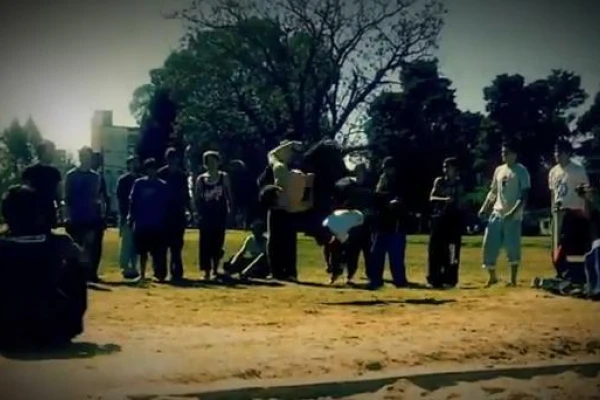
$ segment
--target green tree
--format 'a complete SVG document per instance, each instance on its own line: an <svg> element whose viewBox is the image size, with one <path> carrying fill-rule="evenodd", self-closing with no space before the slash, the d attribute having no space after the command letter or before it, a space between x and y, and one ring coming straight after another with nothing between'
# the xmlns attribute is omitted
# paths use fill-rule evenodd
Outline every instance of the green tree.
<svg viewBox="0 0 600 400"><path fill-rule="evenodd" d="M579 154L585 158L586 166L593 184L600 185L600 90L596 95L593 102L588 110L581 115L577 122L577 132L582 140L582 146L579 150Z"/></svg>
<svg viewBox="0 0 600 400"><path fill-rule="evenodd" d="M477 115L460 112L456 106L451 80L440 76L436 60L414 62L404 67L401 74L402 92L384 92L371 103L369 110L369 120L366 127L372 161L376 166L383 157L391 155L396 159L403 180L410 179L411 190L406 194L406 200L413 210L424 212L428 206L427 198L434 178L440 174L443 159L449 156L457 156L466 168L470 167L472 157L469 145L478 133L476 124L480 121ZM408 175L414 166L418 166L419 174Z"/></svg>
<svg viewBox="0 0 600 400"><path fill-rule="evenodd" d="M547 206L549 201L546 187L548 166L553 163L553 148L558 138L572 138L576 133L569 127L574 118L573 111L584 102L587 95L581 87L580 77L571 72L555 70L546 78L527 83L522 75L498 75L489 87L484 88L484 93L490 124L482 133L479 143L485 143L480 153L481 158L488 160L488 170L500 162L500 147L503 139L516 140L522 148L520 160L528 168L532 178L533 189L530 202L535 206Z"/></svg>
<svg viewBox="0 0 600 400"><path fill-rule="evenodd" d="M395 2L357 0L351 3L329 0L318 1L278 0L267 3L244 3L221 0L207 12L208 5L198 0L191 8L174 13L173 17L183 19L190 27L186 47L193 50L194 56L210 60L204 67L212 70L214 88L220 89L218 96L232 96L236 107L248 120L254 129L264 137L289 135L310 141L333 136L340 132L356 109L384 84L388 75L410 61L426 56L435 48L442 24L443 7L436 1L403 0Z"/></svg>

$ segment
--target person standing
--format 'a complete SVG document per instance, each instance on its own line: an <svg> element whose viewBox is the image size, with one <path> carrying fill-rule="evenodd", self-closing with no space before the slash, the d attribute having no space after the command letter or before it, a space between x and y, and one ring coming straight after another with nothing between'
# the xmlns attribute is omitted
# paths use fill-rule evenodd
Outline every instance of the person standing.
<svg viewBox="0 0 600 400"><path fill-rule="evenodd" d="M154 278L161 283L165 281L167 276L166 255L166 242L164 228L167 222L169 202L169 194L167 184L157 177L157 164L154 158L145 160L143 165L146 176L136 180L131 191L130 202L129 223L133 230L135 244L140 260L141 280L145 279L147 255L151 256L153 262Z"/></svg>
<svg viewBox="0 0 600 400"><path fill-rule="evenodd" d="M504 163L495 169L489 193L479 212L479 216L482 217L489 213L491 208L483 240L483 268L489 272L488 287L498 283L495 267L500 250L504 247L507 253L510 269L510 280L507 286L516 286L518 270L521 259L521 246L523 211L526 204L531 186L531 181L529 173L523 165L517 162L517 152L514 144L506 143L502 146L501 155Z"/></svg>
<svg viewBox="0 0 600 400"><path fill-rule="evenodd" d="M548 183L551 194L552 224L553 228L552 249L553 259L558 275L562 275L564 261L559 253L562 244L574 243L582 241L581 231L587 231L587 218L585 214L586 204L584 196L579 193L581 188L589 185L589 180L584 167L572 161L573 151L571 143L565 140L560 140L555 147L555 160L557 164L550 170L548 177ZM572 228L570 232L563 232L563 227ZM568 223L563 224L566 218Z"/></svg>
<svg viewBox="0 0 600 400"><path fill-rule="evenodd" d="M184 275L184 270L182 256L182 252L184 245L184 239L187 222L186 210L192 215L193 214L191 206L188 182L188 177L184 170L180 167L180 162L175 148L168 148L165 154L167 164L158 170L158 177L167 183L169 190L171 202L168 211L167 224L166 228L167 248L168 253L170 253L169 268L172 280L176 281L182 279Z"/></svg>
<svg viewBox="0 0 600 400"><path fill-rule="evenodd" d="M458 282L458 276L463 225L464 190L458 174L457 162L456 158L447 158L443 163L444 176L435 178L430 196L430 201L433 207L431 231L428 252L428 272L427 281L433 288L441 288L445 286L454 287Z"/></svg>
<svg viewBox="0 0 600 400"><path fill-rule="evenodd" d="M373 244L371 258L372 271L370 275L370 285L374 290L384 285L383 277L386 255L389 257L390 267L392 275L393 283L398 288L405 287L409 285L406 275L405 257L406 241L405 225L406 221L406 210L397 188L398 181L393 157L386 157L383 162L383 170L376 188L377 215L374 223Z"/></svg>
<svg viewBox="0 0 600 400"><path fill-rule="evenodd" d="M101 188L101 182L99 174L92 169L93 155L92 148L85 146L79 152L80 165L67 173L65 180L65 216L67 233L73 237L74 241L83 248L89 266L88 281L99 283L98 270L98 264L94 263L95 259L94 254L97 239L98 227L102 222L101 205L102 201L100 192Z"/></svg>
<svg viewBox="0 0 600 400"><path fill-rule="evenodd" d="M269 152L268 157L269 166L273 175L274 185L281 188L277 203L267 211L267 228L268 232L267 255L273 278L280 280L296 281L298 276L297 269L297 221L296 216L300 214L291 209L299 190L294 184L303 178L304 174L297 170L293 170L291 166L303 148L302 143L297 141L285 141L277 147Z"/></svg>
<svg viewBox="0 0 600 400"><path fill-rule="evenodd" d="M132 230L127 220L130 207L130 196L134 183L139 177L139 159L133 155L127 158L127 166L128 172L124 174L118 179L116 191L118 201L119 219L120 249L120 266L123 277L127 279L133 279L138 277L137 264L137 254L134 243Z"/></svg>
<svg viewBox="0 0 600 400"><path fill-rule="evenodd" d="M198 216L198 223L200 231L199 254L200 268L204 273L206 280L211 280L211 274L217 275L219 263L224 254L224 246L228 216L232 207L231 187L228 174L219 170L221 159L219 152L214 151L208 151L203 154L203 161L206 171L198 177L195 187L195 195L196 209Z"/></svg>
<svg viewBox="0 0 600 400"><path fill-rule="evenodd" d="M57 212L61 199L61 189L60 184L62 180L61 172L53 164L55 153L55 147L53 143L49 141L43 141L39 146L37 150L39 161L25 169L22 174L22 181L37 192L41 199L41 205L43 208L43 214L50 229L56 228L58 223Z"/></svg>
<svg viewBox="0 0 600 400"><path fill-rule="evenodd" d="M101 152L94 152L92 158L92 170L98 174L100 179L100 199L99 208L100 218L96 227L96 232L94 236L94 241L91 252L91 262L92 268L96 271L98 271L102 256L104 235L107 227L106 222L107 215L110 215L110 199L102 169L103 160Z"/></svg>

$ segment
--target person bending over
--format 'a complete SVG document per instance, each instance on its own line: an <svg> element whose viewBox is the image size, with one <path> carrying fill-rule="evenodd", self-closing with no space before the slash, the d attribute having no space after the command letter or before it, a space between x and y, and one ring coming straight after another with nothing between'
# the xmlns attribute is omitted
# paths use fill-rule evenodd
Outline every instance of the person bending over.
<svg viewBox="0 0 600 400"><path fill-rule="evenodd" d="M331 236L329 240L325 245L327 249L326 253L327 257L328 271L331 275L330 284L335 284L346 268L347 272L348 285L352 283L352 278L356 271L355 266L350 264L352 260L352 254L351 247L359 244L351 239L356 233L355 228L360 227L364 221L363 213L357 209L350 208L348 202L341 193L336 193L334 207L334 211L323 221L322 225L327 228Z"/></svg>
<svg viewBox="0 0 600 400"><path fill-rule="evenodd" d="M43 206L46 199L27 186L19 185L10 187L2 201L2 215L8 227L0 234L0 273L3 278L0 282L0 347L7 351L23 348L54 346L66 344L72 339L83 332L83 318L87 308L87 297L86 268L82 251L69 236L51 231L47 211Z"/></svg>
<svg viewBox="0 0 600 400"><path fill-rule="evenodd" d="M270 274L266 258L266 249L267 237L265 236L266 226L262 221L254 221L251 226L252 234L247 236L242 246L232 258L224 264L224 270L227 275L239 274L241 278L265 278Z"/></svg>

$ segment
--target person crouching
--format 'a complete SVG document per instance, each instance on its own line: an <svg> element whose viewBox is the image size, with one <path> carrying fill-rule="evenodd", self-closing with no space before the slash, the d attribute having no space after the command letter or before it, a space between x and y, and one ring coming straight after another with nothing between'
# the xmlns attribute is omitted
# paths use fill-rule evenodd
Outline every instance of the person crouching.
<svg viewBox="0 0 600 400"><path fill-rule="evenodd" d="M252 234L247 236L242 246L236 254L228 261L224 263L224 270L227 275L239 274L242 279L249 278L266 278L270 272L267 264L266 255L266 251L267 237L265 236L266 226L262 221L254 221L251 226Z"/></svg>

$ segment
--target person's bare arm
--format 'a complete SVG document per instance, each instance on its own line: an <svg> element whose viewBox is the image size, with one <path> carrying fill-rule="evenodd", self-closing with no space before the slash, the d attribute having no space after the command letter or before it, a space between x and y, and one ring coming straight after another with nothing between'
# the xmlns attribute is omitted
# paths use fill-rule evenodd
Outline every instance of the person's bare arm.
<svg viewBox="0 0 600 400"><path fill-rule="evenodd" d="M496 199L497 195L497 187L496 180L498 169L496 169L493 176L491 184L490 189L479 211L479 215L481 216L487 213L492 206Z"/></svg>
<svg viewBox="0 0 600 400"><path fill-rule="evenodd" d="M507 218L511 218L514 214L518 212L525 207L530 193L531 183L529 175L527 171L525 171L519 176L519 180L521 189L521 195L512 208L505 216Z"/></svg>
<svg viewBox="0 0 600 400"><path fill-rule="evenodd" d="M434 181L432 190L430 194L430 202L448 202L452 199L451 198L447 196L441 196L440 193L440 186L441 178L437 177Z"/></svg>
<svg viewBox="0 0 600 400"><path fill-rule="evenodd" d="M223 173L223 185L224 185L227 204L228 210L230 212L232 212L234 204L233 203L233 197L231 185L231 181L229 176L227 173Z"/></svg>

